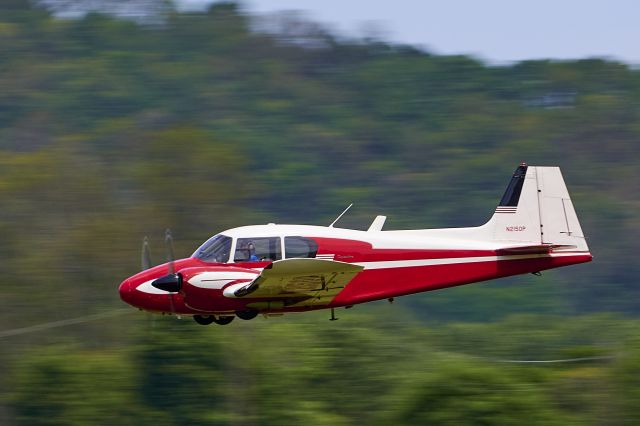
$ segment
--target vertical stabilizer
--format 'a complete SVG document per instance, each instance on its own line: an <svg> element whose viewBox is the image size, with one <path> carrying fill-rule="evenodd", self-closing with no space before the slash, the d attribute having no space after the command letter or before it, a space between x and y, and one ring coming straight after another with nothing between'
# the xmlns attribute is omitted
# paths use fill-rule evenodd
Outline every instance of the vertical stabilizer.
<svg viewBox="0 0 640 426"><path fill-rule="evenodd" d="M492 218L482 228L491 240L535 245L544 244L574 246L580 251L588 251L587 244L561 173L559 167L540 167L528 166L523 163L516 170Z"/></svg>
<svg viewBox="0 0 640 426"><path fill-rule="evenodd" d="M492 218L484 227L490 234L491 240L515 242L530 244L541 244L539 203L537 193L536 168L530 167L523 163L516 169L508 186Z"/></svg>

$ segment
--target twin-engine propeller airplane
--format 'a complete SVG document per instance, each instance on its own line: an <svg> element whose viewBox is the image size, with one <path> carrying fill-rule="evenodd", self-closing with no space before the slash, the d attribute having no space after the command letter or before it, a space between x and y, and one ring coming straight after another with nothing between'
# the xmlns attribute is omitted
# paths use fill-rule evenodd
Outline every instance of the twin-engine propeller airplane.
<svg viewBox="0 0 640 426"><path fill-rule="evenodd" d="M170 262L152 268L146 239L143 248L143 271L125 280L119 287L120 296L126 302L145 311L190 316L199 324L229 324L236 316L247 321L261 314L266 316L321 309L331 309L331 319L335 319L334 308L351 306L361 303L460 285L502 277L539 271L591 261L591 256L559 167L532 167L523 163L516 169L504 195L490 220L480 227L413 230L382 230L386 216L377 216L367 231L333 227L341 215L329 226L283 225L271 224L234 228L211 237L188 258L173 261L171 235L167 233Z"/></svg>

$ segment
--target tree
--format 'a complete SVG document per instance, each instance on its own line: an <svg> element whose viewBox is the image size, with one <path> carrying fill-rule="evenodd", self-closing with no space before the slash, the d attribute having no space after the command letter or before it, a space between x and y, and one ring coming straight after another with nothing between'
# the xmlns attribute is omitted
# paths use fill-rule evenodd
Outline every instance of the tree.
<svg viewBox="0 0 640 426"><path fill-rule="evenodd" d="M61 0L35 0L36 4L49 10L56 15L63 16L82 16L88 13L100 13L111 14L123 17L131 17L141 19L153 19L164 15L173 10L173 2L170 0Z"/></svg>
<svg viewBox="0 0 640 426"><path fill-rule="evenodd" d="M135 417L140 409L136 405L132 386L133 372L121 353L98 351L89 351L76 345L61 345L37 351L19 361L14 378L11 402L16 410L18 423L28 425L84 425L88 424L103 425L132 425L139 424Z"/></svg>
<svg viewBox="0 0 640 426"><path fill-rule="evenodd" d="M513 425L525 423L531 425L541 425L564 424L561 415L545 397L543 391L534 384L523 382L508 370L482 365L472 361L447 357L436 363L431 363L433 370L428 372L412 383L401 393L402 397L397 399L398 406L391 416L391 422L396 424L413 425L435 424L442 425Z"/></svg>
<svg viewBox="0 0 640 426"><path fill-rule="evenodd" d="M166 329L153 332L146 332L134 353L133 362L139 373L134 389L143 407L145 415L144 424L182 425L227 424L233 416L229 399L233 382L227 375L228 368L232 363L223 342L210 335L216 329L199 328L193 327L192 321L172 322L165 322Z"/></svg>

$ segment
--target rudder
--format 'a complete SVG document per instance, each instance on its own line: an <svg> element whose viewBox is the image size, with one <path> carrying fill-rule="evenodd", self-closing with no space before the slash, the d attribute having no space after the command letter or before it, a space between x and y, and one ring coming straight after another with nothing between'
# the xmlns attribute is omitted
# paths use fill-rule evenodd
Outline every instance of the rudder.
<svg viewBox="0 0 640 426"><path fill-rule="evenodd" d="M559 167L535 167L541 218L541 238L543 243L570 245L576 246L578 251L588 251L588 246L568 191Z"/></svg>

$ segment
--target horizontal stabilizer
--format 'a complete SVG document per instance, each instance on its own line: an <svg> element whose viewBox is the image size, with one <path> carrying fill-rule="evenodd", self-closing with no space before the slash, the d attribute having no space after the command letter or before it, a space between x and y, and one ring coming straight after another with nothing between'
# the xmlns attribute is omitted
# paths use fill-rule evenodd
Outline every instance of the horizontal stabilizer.
<svg viewBox="0 0 640 426"><path fill-rule="evenodd" d="M543 244L539 245L535 245L519 246L500 249L496 250L498 255L507 255L530 254L547 254L559 250L575 249L578 247L574 245L550 244Z"/></svg>

